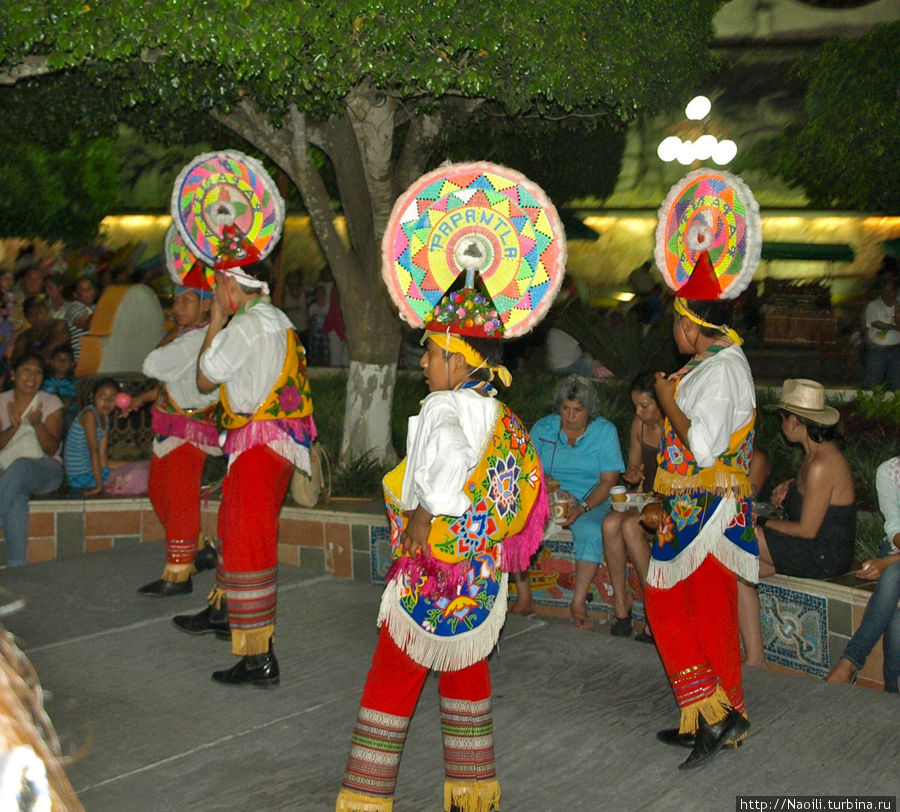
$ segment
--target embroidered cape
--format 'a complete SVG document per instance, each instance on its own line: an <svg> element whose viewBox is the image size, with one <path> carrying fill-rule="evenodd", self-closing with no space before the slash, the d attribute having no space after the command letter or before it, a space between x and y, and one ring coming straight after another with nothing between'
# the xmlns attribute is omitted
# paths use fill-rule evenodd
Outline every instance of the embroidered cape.
<svg viewBox="0 0 900 812"><path fill-rule="evenodd" d="M749 421L731 434L727 449L716 458L712 466L703 469L678 436L667 417L664 423L664 435L657 458L659 463L653 489L663 496L663 515L653 541L647 584L660 588L668 588L689 577L710 554L742 578L754 584L758 579L758 545L753 528L749 466L753 448L755 411ZM717 348L711 348L712 352L685 367L689 371L717 352ZM676 398L678 389L684 379L680 377L676 386Z"/></svg>
<svg viewBox="0 0 900 812"><path fill-rule="evenodd" d="M435 516L426 548L411 558L399 544L407 520L400 497L406 459L385 476L383 485L391 532L393 562L377 623L386 622L393 640L416 662L436 670L459 670L484 658L493 649L505 618L507 599L507 572L526 570L531 555L539 548L548 514L540 460L520 419L502 403L482 456L464 486L471 506L460 516Z"/></svg>
<svg viewBox="0 0 900 812"><path fill-rule="evenodd" d="M305 351L295 330L290 328L287 332L287 348L284 365L278 379L270 392L252 414L235 413L230 407L225 384L220 384L220 425L228 432L222 448L229 456L229 465L243 451L259 445L266 445L308 473L309 469L309 449L316 435L312 414L313 406L309 383L306 373Z"/></svg>

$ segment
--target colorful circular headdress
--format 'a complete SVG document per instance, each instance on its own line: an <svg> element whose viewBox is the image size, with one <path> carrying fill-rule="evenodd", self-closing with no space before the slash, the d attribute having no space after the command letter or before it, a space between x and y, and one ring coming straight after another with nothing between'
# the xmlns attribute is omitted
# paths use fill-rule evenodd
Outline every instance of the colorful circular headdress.
<svg viewBox="0 0 900 812"><path fill-rule="evenodd" d="M191 254L173 223L166 232L164 243L164 254L167 267L170 277L177 288L189 287L202 291L208 291L213 289L215 285L214 272L213 268L203 263Z"/></svg>
<svg viewBox="0 0 900 812"><path fill-rule="evenodd" d="M701 168L688 174L672 187L659 209L656 236L655 260L665 282L677 297L688 299L734 299L749 285L760 258L762 244L761 225L758 205L750 190L740 178L723 171Z"/></svg>
<svg viewBox="0 0 900 812"><path fill-rule="evenodd" d="M447 164L419 178L395 202L382 242L382 275L403 320L415 327L437 323L458 334L510 338L526 334L542 319L553 302L565 274L566 248L564 231L555 207L537 185L513 170L486 162Z"/></svg>
<svg viewBox="0 0 900 812"><path fill-rule="evenodd" d="M183 168L175 181L171 203L173 221L189 252L206 264L220 268L234 268L265 258L279 241L284 220L284 202L274 182L259 161L238 151L229 150L199 155Z"/></svg>

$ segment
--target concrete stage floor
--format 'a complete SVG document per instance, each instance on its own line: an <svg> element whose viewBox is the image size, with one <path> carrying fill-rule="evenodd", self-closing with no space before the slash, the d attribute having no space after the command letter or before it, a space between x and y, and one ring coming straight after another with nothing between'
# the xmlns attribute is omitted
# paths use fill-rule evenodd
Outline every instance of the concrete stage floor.
<svg viewBox="0 0 900 812"><path fill-rule="evenodd" d="M136 594L136 587L159 576L164 555L162 542L153 542L0 572L1 603L23 597L26 607L4 621L34 665L48 697L45 705L67 752L84 751L66 771L87 812L331 810L338 790L363 682L376 640L375 619L381 588L281 566L276 653L281 667L281 686L268 690L212 684L210 674L235 662L227 642L179 633L170 622L171 615L200 610L214 576L208 571L195 576L193 595L152 600ZM562 620L510 616L491 662L497 764L504 812L561 812L571 810L734 810L737 795L897 795L900 699L880 692L757 669L744 669L752 730L742 749L724 752L702 769L686 772L676 769L688 752L658 743L654 731L677 723L676 708L653 646L610 636L607 625L583 633ZM428 679L407 739L396 795L396 812L438 812L442 801L442 765L436 678Z"/></svg>

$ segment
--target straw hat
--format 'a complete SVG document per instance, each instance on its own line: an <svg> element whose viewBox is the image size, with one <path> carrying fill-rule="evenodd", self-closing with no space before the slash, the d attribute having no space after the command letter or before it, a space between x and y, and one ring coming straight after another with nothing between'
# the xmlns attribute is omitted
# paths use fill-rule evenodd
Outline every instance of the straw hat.
<svg viewBox="0 0 900 812"><path fill-rule="evenodd" d="M762 408L766 411L782 410L813 421L822 425L829 426L836 424L840 418L839 412L834 408L825 404L825 391L823 385L815 381L807 379L786 379L783 384L780 401L775 404L768 404Z"/></svg>

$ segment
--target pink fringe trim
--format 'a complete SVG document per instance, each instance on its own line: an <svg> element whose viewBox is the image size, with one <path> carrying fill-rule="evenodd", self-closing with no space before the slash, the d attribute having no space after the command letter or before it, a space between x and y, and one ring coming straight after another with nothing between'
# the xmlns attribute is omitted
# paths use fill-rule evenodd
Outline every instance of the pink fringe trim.
<svg viewBox="0 0 900 812"><path fill-rule="evenodd" d="M422 596L430 599L453 598L460 594L462 587L466 582L472 563L469 558L453 565L436 559L429 550L421 548L415 557L405 555L393 562L386 576L386 581L390 582L397 574L409 578L410 583L419 583L424 575L425 581L419 591ZM531 558L542 545L545 526L549 517L549 509L543 475L541 470L539 493L523 528L520 532L503 540L501 544L500 569L506 572L525 572L529 567Z"/></svg>
<svg viewBox="0 0 900 812"><path fill-rule="evenodd" d="M151 412L152 421L151 425L154 434L164 437L177 437L196 445L218 447L218 430L215 425L199 421L187 415L171 414L163 412L154 406Z"/></svg>
<svg viewBox="0 0 900 812"><path fill-rule="evenodd" d="M428 599L453 598L460 594L463 585L466 581L472 563L469 558L455 564L450 564L434 558L429 550L421 548L415 557L405 555L393 562L385 579L388 583L398 574L409 578L410 583L417 584L424 576L426 580L419 591L420 595Z"/></svg>
<svg viewBox="0 0 900 812"><path fill-rule="evenodd" d="M286 435L295 443L309 448L316 436L316 429L311 415L303 418L271 420L254 420L242 427L228 431L223 447L223 452L229 455L241 452L260 445L270 445L273 441L282 440Z"/></svg>
<svg viewBox="0 0 900 812"><path fill-rule="evenodd" d="M511 573L525 572L529 567L531 558L542 545L545 526L549 517L549 509L543 474L541 470L540 487L537 498L521 532L502 541L502 554L500 560L500 570Z"/></svg>

